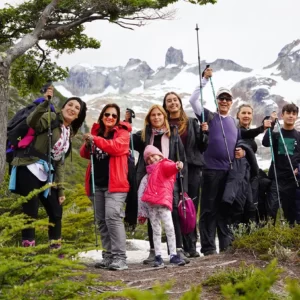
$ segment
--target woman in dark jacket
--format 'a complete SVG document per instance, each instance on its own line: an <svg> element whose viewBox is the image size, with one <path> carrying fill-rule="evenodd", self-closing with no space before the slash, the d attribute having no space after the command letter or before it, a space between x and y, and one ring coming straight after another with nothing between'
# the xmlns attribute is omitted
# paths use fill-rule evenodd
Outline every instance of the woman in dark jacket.
<svg viewBox="0 0 300 300"><path fill-rule="evenodd" d="M103 260L94 266L98 268L108 268L112 270L124 270L128 268L126 261L126 235L123 220L125 214L124 209L126 197L130 188L128 180L128 168L129 142L131 129L131 125L126 122L120 122L120 107L116 104L112 103L105 106L102 110L99 117L98 122L94 124L90 133L84 135L85 142L80 149L80 154L83 158L90 159L92 152L93 156L94 179L90 177L91 173L91 164L89 163L86 174L86 192L90 197L90 187L93 183L90 179L94 180L95 186L95 200L94 207L96 215L96 219L99 225L102 246L105 250L102 253Z"/></svg>
<svg viewBox="0 0 300 300"><path fill-rule="evenodd" d="M47 190L33 197L27 202L22 204L23 213L35 220L38 216L39 200L41 201L49 217L49 223L54 225L49 226L48 233L50 244L50 249L57 249L61 247L61 236L62 204L65 200L63 183L64 179L65 158L70 151L71 139L77 132L85 120L86 112L86 104L80 98L74 97L67 99L59 113L50 112L51 121L59 120L59 126L52 129L51 148L51 156L52 178L48 179L48 150L49 146L48 129L48 96L53 97L53 87L49 87L44 96L45 100L37 106L35 110L27 117L27 125L34 130L36 135L34 141L25 149L29 151L17 151L16 156L12 162L13 167L11 181L16 180L13 185L12 181L10 186L15 185L14 192L23 196L27 196L33 190L42 188L47 182L53 182L57 184L51 188L51 193ZM22 230L22 244L24 247L35 246L35 231L33 227Z"/></svg>
<svg viewBox="0 0 300 300"><path fill-rule="evenodd" d="M265 180L264 175L262 178L263 171L259 169L259 174L256 176L252 176L250 181L252 188L252 201L247 201L244 209L245 213L243 219L244 222L255 221L264 218L265 214L264 206L266 205L265 201L265 197L259 197L259 195L264 195L267 193L268 185ZM265 130L271 126L271 120L265 119L262 125L256 128L249 129L253 118L253 109L251 105L247 104L243 104L238 107L237 113L238 125L240 129L241 140L242 138L252 149L255 154L257 151L257 144L254 139L260 134L264 133Z"/></svg>
<svg viewBox="0 0 300 300"><path fill-rule="evenodd" d="M204 164L204 160L202 154L206 148L207 144L206 136L203 133L196 118L189 118L186 114L182 106L182 101L178 94L174 92L170 92L165 95L163 102L163 108L167 111L169 123L178 127L178 134L179 134L184 147L188 165L188 190L185 190L193 201L195 206L196 212L198 212L202 171ZM194 232L183 236L184 251L191 257L200 257L199 253L196 251L197 233L197 226L195 226ZM208 131L207 123L202 123L201 125L203 130Z"/></svg>
<svg viewBox="0 0 300 300"><path fill-rule="evenodd" d="M133 136L133 141L134 149L139 152L139 158L136 167L136 177L138 187L146 172L146 166L143 157L144 148L148 145L152 145L158 148L163 153L164 157L174 161L175 162L179 160L183 162L184 166L182 172L184 176L184 185L186 190L188 184L186 159L183 146L180 139L178 140L179 150L179 159L177 159L176 146L176 130L170 128L166 113L162 106L158 105L152 105L145 118L143 130L136 132ZM178 211L179 191L178 179L174 186L174 196L172 216L175 230L177 252L186 263L190 262L184 254L182 249L183 245L182 236L180 227ZM150 222L148 222L148 233L150 245L150 253L148 258L143 262L146 264L154 262L155 257L152 228ZM128 120L130 116L127 112L125 119Z"/></svg>

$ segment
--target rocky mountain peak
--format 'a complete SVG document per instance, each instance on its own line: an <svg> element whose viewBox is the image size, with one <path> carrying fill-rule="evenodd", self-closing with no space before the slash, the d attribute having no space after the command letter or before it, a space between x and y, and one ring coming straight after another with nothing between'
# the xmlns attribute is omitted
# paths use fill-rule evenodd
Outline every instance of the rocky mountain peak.
<svg viewBox="0 0 300 300"><path fill-rule="evenodd" d="M291 79L297 82L300 82L300 39L298 39L283 47L279 53L277 58L275 62L265 67L264 69L272 68L276 68L276 73L272 73L272 75L280 76L284 79L286 80Z"/></svg>
<svg viewBox="0 0 300 300"><path fill-rule="evenodd" d="M142 63L143 62L139 59L130 58L125 67L125 69L126 69L137 66L138 65Z"/></svg>
<svg viewBox="0 0 300 300"><path fill-rule="evenodd" d="M178 66L182 66L186 65L186 61L185 63L183 59L183 54L182 50L176 49L172 47L168 48L165 58L165 66L167 66L173 64Z"/></svg>

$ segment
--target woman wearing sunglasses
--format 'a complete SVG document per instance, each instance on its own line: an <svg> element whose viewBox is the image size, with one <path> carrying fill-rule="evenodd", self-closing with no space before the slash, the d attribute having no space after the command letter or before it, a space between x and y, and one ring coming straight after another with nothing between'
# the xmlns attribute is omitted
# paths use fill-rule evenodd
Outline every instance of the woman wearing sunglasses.
<svg viewBox="0 0 300 300"><path fill-rule="evenodd" d="M108 268L112 270L123 270L128 268L126 261L126 237L124 223L123 224L125 200L130 187L128 180L128 162L129 146L131 127L129 123L124 122L120 122L120 107L116 104L108 104L102 109L97 123L94 123L90 133L84 135L85 142L80 149L80 155L84 158L89 159L93 155L94 180L95 184L95 202L96 218L99 228L103 250L102 254L103 260L95 265L96 268ZM89 163L86 174L86 192L89 197L91 194L92 181L91 174L91 165Z"/></svg>

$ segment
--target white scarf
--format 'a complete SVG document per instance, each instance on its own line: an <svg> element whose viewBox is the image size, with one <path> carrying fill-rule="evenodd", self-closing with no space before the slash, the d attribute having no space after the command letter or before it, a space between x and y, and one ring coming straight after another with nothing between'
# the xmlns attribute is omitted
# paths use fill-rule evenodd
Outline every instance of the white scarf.
<svg viewBox="0 0 300 300"><path fill-rule="evenodd" d="M70 141L69 143L70 133L70 128L63 125L61 127L61 135L60 137L53 147L52 151L51 149L51 155L52 153L53 160L58 161L63 157L68 150L69 149Z"/></svg>

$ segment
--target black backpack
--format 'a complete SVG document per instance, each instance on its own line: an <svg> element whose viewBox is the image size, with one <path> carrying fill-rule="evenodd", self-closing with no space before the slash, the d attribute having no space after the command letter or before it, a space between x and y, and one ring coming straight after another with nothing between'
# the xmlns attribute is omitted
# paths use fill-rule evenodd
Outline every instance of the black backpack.
<svg viewBox="0 0 300 300"><path fill-rule="evenodd" d="M7 131L6 154L6 162L11 163L11 162L15 156L16 152L19 148L18 147L18 143L27 135L29 128L26 120L32 111L34 111L37 106L45 100L40 101L36 101L19 110L14 116L8 123L7 127ZM60 121L57 115L57 118L51 122L51 127L52 129L56 128L60 126Z"/></svg>

